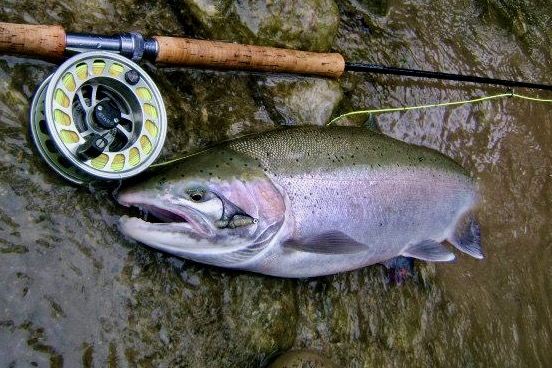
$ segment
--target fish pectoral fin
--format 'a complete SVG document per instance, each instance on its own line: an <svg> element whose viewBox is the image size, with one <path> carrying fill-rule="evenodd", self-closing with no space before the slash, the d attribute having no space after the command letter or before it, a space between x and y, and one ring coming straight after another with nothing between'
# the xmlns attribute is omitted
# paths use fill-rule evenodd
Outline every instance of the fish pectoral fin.
<svg viewBox="0 0 552 368"><path fill-rule="evenodd" d="M342 232L336 231L333 231L324 233L286 241L283 245L284 249L294 250L311 253L326 254L350 254L365 251L369 248L363 244L358 242Z"/></svg>
<svg viewBox="0 0 552 368"><path fill-rule="evenodd" d="M433 240L426 240L419 243L408 248L402 255L407 257L411 257L426 261L441 262L451 261L455 259L454 254L448 250L441 244Z"/></svg>
<svg viewBox="0 0 552 368"><path fill-rule="evenodd" d="M447 239L452 245L461 251L478 259L484 258L481 246L480 228L473 214L470 213L459 221L454 232L451 237L452 238Z"/></svg>

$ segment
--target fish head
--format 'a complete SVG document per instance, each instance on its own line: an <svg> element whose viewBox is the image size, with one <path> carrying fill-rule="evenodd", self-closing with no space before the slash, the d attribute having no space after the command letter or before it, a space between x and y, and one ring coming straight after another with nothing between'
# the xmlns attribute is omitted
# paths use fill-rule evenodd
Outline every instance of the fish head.
<svg viewBox="0 0 552 368"><path fill-rule="evenodd" d="M241 157L232 150L211 150L183 159L144 181L124 188L117 195L117 200L121 205L139 207L144 218L123 216L119 223L120 230L127 236L140 242L175 255L205 263L231 267L233 262L237 265L246 261L262 249L278 231L284 221L285 213L284 200L280 192L261 168L252 159Z"/></svg>

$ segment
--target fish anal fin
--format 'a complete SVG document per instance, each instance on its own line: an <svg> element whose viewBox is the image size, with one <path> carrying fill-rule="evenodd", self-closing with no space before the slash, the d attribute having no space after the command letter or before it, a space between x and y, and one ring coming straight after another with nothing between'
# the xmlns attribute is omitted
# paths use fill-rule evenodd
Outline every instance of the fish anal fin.
<svg viewBox="0 0 552 368"><path fill-rule="evenodd" d="M425 240L406 249L402 254L402 256L411 257L426 261L439 262L445 262L454 260L455 258L454 254L448 250L441 244L433 240Z"/></svg>
<svg viewBox="0 0 552 368"><path fill-rule="evenodd" d="M481 246L480 226L472 213L471 213L462 218L458 223L453 234L448 240L454 247L467 254L478 259L484 258Z"/></svg>
<svg viewBox="0 0 552 368"><path fill-rule="evenodd" d="M381 263L387 268L387 275L386 280L388 284L393 285L400 285L410 279L414 276L414 263L412 258L408 257L401 256L397 256L397 257L387 260Z"/></svg>
<svg viewBox="0 0 552 368"><path fill-rule="evenodd" d="M311 253L324 254L350 254L365 251L369 248L366 245L358 242L344 233L337 231L332 231L319 234L286 241L283 245L284 249L294 250Z"/></svg>

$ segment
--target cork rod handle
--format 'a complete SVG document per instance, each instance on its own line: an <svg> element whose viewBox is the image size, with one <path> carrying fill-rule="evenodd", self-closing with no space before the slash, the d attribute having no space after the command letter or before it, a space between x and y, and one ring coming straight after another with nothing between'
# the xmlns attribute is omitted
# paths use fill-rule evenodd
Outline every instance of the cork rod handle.
<svg viewBox="0 0 552 368"><path fill-rule="evenodd" d="M61 26L31 25L6 23L0 22L0 54L21 54L54 58L63 57L65 49L65 38L66 34L64 30Z"/></svg>
<svg viewBox="0 0 552 368"><path fill-rule="evenodd" d="M154 60L162 64L208 68L269 72L305 74L329 77L338 77L345 71L345 61L339 53L319 53L261 46L246 45L214 41L159 36L153 38L157 43L157 54ZM22 54L42 57L55 58L63 57L68 43L68 37L76 35L66 33L61 26L31 25L6 23L0 22L0 54ZM94 36L99 42L103 41L102 36ZM113 45L104 45L105 50ZM123 47L121 38L119 46Z"/></svg>
<svg viewBox="0 0 552 368"><path fill-rule="evenodd" d="M219 69L224 69L303 74L331 77L338 77L344 72L345 62L342 56L336 53L318 53L260 46L246 45L222 42L158 36L154 37L158 44L158 54L155 62L164 64L181 65Z"/></svg>

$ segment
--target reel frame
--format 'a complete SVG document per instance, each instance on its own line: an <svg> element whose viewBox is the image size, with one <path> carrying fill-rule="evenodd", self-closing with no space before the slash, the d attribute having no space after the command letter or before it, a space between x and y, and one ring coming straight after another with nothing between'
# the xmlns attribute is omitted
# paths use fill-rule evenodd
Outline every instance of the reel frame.
<svg viewBox="0 0 552 368"><path fill-rule="evenodd" d="M155 160L162 150L167 131L167 118L162 96L153 81L142 68L128 58L115 53L103 51L92 51L78 54L67 60L38 87L31 105L30 120L32 138L40 154L52 169L70 182L80 185L99 180L121 180L138 174L148 168Z"/></svg>

